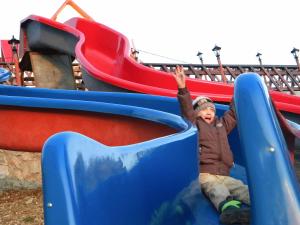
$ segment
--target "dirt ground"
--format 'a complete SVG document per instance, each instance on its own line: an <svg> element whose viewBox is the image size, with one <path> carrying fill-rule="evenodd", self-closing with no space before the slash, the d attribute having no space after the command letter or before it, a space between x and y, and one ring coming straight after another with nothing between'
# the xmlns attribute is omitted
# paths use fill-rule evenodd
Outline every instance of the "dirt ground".
<svg viewBox="0 0 300 225"><path fill-rule="evenodd" d="M43 218L43 213L42 192L40 188L35 190L19 190L0 192L0 225L44 225Z"/></svg>

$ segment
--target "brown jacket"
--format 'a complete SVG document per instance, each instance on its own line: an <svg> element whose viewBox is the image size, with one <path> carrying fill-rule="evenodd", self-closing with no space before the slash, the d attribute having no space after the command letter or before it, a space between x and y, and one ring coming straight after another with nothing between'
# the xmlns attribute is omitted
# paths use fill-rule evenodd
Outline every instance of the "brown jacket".
<svg viewBox="0 0 300 225"><path fill-rule="evenodd" d="M194 109L193 111L192 100L189 91L185 88L179 90L177 96L180 104L182 116L187 119L197 126L199 133L199 148L200 170L201 173L209 173L219 175L229 175L229 171L233 164L233 157L228 141L228 135L236 125L236 120L235 113L233 107L233 103L230 104L230 109L225 113L223 117L219 118L216 117L212 124L206 123L203 119L199 117L197 118Z"/></svg>

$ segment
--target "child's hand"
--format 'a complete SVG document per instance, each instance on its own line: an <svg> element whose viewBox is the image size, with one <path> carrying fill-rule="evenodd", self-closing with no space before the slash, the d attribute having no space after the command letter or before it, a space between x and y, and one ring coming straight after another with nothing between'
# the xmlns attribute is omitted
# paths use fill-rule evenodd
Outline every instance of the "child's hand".
<svg viewBox="0 0 300 225"><path fill-rule="evenodd" d="M182 66L176 66L175 70L175 74L174 72L173 76L175 79L177 83L179 89L180 88L185 88L186 86L185 78L185 74Z"/></svg>

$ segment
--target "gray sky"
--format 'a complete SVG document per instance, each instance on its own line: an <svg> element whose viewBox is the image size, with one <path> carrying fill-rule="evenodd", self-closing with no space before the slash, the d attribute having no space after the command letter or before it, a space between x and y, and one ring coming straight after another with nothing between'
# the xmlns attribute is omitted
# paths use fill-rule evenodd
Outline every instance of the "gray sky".
<svg viewBox="0 0 300 225"><path fill-rule="evenodd" d="M295 0L287 0L283 1L275 0L189 0L182 1L174 0L154 0L150 1L138 0L108 0L104 1L94 0L73 0L98 22L106 25L124 34L134 44L137 49L190 63L200 63L196 55L199 50L203 53L204 63L217 64L215 56L211 50L215 44L221 47L221 59L223 64L258 64L256 53L261 52L263 64L283 64L294 65L295 61L290 51L295 47L300 49L299 12L299 3ZM10 39L13 34L18 38L20 21L31 14L42 16L50 18L65 0L10 0L2 4L0 17L1 25L0 39ZM143 62L170 62L170 60L141 53L140 57ZM57 20L63 22L70 18L78 15L71 8L67 8Z"/></svg>

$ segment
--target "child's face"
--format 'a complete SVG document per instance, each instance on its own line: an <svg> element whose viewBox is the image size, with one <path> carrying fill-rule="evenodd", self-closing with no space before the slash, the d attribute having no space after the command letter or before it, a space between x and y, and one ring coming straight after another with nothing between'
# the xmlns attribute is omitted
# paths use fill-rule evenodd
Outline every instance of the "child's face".
<svg viewBox="0 0 300 225"><path fill-rule="evenodd" d="M215 110L213 108L209 107L206 108L197 112L197 116L202 118L206 123L211 124L213 121L215 117Z"/></svg>

